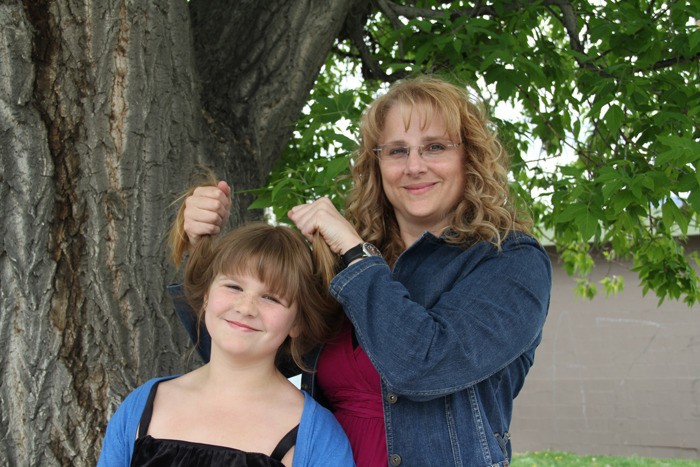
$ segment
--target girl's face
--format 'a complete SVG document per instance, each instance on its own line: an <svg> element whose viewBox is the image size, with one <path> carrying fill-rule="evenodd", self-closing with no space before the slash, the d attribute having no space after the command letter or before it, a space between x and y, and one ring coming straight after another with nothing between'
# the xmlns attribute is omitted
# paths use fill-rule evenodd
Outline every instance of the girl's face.
<svg viewBox="0 0 700 467"><path fill-rule="evenodd" d="M456 205L463 196L466 182L464 171L464 150L462 146L448 149L439 159L426 161L419 154L418 145L426 146L436 142L442 144L455 144L461 142L449 137L444 120L438 113L434 113L430 124L426 125L424 121L426 113L420 106L414 106L410 113L410 125L406 128L404 116L409 110L406 106L396 105L388 111L380 145L397 144L404 146L412 146L406 159L387 159L380 157L379 165L384 193L393 207L404 242L408 238L414 240L426 230L438 235L443 228L448 226L449 216Z"/></svg>
<svg viewBox="0 0 700 467"><path fill-rule="evenodd" d="M212 340L212 348L216 347L242 363L251 362L274 358L279 348L289 335L294 337L298 334L294 324L297 312L297 306L276 294L264 283L259 281L254 275L240 273L231 275L221 274L217 275L209 289L205 303L205 323Z"/></svg>

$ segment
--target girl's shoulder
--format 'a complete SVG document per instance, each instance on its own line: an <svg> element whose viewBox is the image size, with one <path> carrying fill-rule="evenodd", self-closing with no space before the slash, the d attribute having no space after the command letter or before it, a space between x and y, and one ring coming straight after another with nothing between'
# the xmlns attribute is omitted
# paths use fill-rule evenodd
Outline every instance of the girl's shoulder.
<svg viewBox="0 0 700 467"><path fill-rule="evenodd" d="M173 375L171 376L159 377L153 378L147 381L139 386L135 389L124 399L124 403L129 403L133 404L137 403L142 400L144 404L150 393L154 389L152 388L162 382L174 379L179 377L179 375Z"/></svg>

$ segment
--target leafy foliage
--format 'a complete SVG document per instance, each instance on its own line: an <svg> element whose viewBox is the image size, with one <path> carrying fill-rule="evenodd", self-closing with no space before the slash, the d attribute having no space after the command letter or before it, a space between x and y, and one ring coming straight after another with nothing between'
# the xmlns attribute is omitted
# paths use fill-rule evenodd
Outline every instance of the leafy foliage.
<svg viewBox="0 0 700 467"><path fill-rule="evenodd" d="M645 291L654 291L661 302L667 298L684 300L689 306L700 301L699 259L684 252L684 241L689 234L698 234L700 202L700 127L697 120L700 113L700 6L692 2L591 1L571 2L564 0L470 2L398 1L378 1L357 31L348 23L317 82L289 147L252 207L271 207L277 219L284 220L289 207L320 196L329 196L340 209L348 183L348 171L361 112L385 84L414 73L433 73L472 87L493 110L504 103L520 110L520 119L493 118L512 155L513 193L530 209L540 235L559 249L568 272L579 277L579 295L594 297L600 284L608 294L621 290L624 285L619 277L607 277L597 285L589 281L594 253L602 251L608 260L630 259Z"/></svg>

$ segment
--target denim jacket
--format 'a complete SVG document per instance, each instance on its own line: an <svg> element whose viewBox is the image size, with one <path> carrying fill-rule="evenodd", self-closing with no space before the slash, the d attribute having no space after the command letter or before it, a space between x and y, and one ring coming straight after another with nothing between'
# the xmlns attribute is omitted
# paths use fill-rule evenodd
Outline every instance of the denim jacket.
<svg viewBox="0 0 700 467"><path fill-rule="evenodd" d="M488 242L480 242L464 250L426 233L400 256L392 271L380 257L365 258L336 275L331 284L331 293L340 303L355 327L357 339L381 376L389 464L407 466L507 466L511 455L509 427L514 399L522 387L540 341L551 293L551 265L547 254L533 238L516 233L507 236L500 252Z"/></svg>
<svg viewBox="0 0 700 467"><path fill-rule="evenodd" d="M508 466L511 453L509 427L514 399L522 387L540 341L551 293L551 264L544 249L531 237L516 233L510 234L499 251L488 242L480 242L466 249L448 244L427 232L400 256L392 271L381 257L370 257L356 263L339 273L331 282L331 293L340 302L355 328L358 340L381 377L389 466ZM321 400L314 373L302 375L302 388ZM309 358L310 367L316 369L317 352Z"/></svg>

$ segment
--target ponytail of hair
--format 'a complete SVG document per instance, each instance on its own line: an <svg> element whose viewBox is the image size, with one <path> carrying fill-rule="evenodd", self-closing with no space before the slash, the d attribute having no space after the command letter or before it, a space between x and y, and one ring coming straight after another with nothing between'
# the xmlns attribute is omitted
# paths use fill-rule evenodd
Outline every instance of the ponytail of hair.
<svg viewBox="0 0 700 467"><path fill-rule="evenodd" d="M317 230L314 234L311 246L312 246L312 254L316 273L319 277L324 290L328 291L330 287L330 283L334 276L336 275L338 267L338 257L331 250L319 232Z"/></svg>
<svg viewBox="0 0 700 467"><path fill-rule="evenodd" d="M184 229L184 213L186 206L185 200L194 193L195 189L200 186L217 186L217 178L213 171L205 167L199 167L199 173L195 173L195 183L173 202L173 204L180 202L181 203L174 222L168 234L168 244L170 251L169 260L179 269L185 253L192 249L189 239Z"/></svg>

